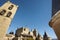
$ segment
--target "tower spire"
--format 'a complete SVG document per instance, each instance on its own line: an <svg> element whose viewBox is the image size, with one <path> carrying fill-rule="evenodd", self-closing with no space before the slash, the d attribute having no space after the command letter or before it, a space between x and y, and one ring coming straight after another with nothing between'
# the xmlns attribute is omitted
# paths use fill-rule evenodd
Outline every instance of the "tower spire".
<svg viewBox="0 0 60 40"><path fill-rule="evenodd" d="M44 34L44 37L48 37L46 31Z"/></svg>

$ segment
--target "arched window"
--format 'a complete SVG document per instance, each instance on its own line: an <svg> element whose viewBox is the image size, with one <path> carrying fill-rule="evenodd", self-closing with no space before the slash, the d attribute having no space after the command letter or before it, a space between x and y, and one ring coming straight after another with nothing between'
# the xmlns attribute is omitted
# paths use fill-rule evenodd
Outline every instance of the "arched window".
<svg viewBox="0 0 60 40"><path fill-rule="evenodd" d="M12 14L12 12L8 12L8 15L7 13L6 17L10 17Z"/></svg>
<svg viewBox="0 0 60 40"><path fill-rule="evenodd" d="M9 5L11 6L7 9L12 10L12 7L13 9L14 5Z"/></svg>
<svg viewBox="0 0 60 40"><path fill-rule="evenodd" d="M6 10L2 10L1 12L0 10L0 15L4 15L6 12Z"/></svg>

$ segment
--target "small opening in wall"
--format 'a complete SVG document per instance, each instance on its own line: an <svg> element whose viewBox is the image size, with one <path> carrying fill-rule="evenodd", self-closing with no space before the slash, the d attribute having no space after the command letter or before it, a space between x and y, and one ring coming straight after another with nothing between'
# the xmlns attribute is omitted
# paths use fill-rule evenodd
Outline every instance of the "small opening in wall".
<svg viewBox="0 0 60 40"><path fill-rule="evenodd" d="M12 10L13 9L14 5L9 5L11 6L7 9Z"/></svg>
<svg viewBox="0 0 60 40"><path fill-rule="evenodd" d="M26 31L25 27L24 30L25 31Z"/></svg>
<svg viewBox="0 0 60 40"><path fill-rule="evenodd" d="M8 15L7 13L6 17L10 17L12 14L12 12L8 12Z"/></svg>
<svg viewBox="0 0 60 40"><path fill-rule="evenodd" d="M2 10L1 12L0 10L0 15L4 15L6 12L6 10Z"/></svg>

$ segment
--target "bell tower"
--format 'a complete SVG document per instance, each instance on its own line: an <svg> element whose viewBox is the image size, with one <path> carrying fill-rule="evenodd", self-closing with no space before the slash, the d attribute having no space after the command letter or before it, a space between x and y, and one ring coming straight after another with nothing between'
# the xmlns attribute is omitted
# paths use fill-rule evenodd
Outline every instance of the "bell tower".
<svg viewBox="0 0 60 40"><path fill-rule="evenodd" d="M60 0L52 0L52 17L50 21L49 20L49 25L54 31L56 35L58 40L60 40Z"/></svg>
<svg viewBox="0 0 60 40"><path fill-rule="evenodd" d="M18 6L14 4L9 1L8 1L0 7L0 40L2 40L5 35L6 35L6 31L7 31L12 20L17 10Z"/></svg>

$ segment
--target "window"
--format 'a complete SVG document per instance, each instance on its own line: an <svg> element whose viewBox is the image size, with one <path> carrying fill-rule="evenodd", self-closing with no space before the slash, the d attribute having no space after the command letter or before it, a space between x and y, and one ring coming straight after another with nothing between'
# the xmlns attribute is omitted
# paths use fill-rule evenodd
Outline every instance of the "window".
<svg viewBox="0 0 60 40"><path fill-rule="evenodd" d="M0 10L0 15L4 15L6 12L6 10L2 10L1 12Z"/></svg>
<svg viewBox="0 0 60 40"><path fill-rule="evenodd" d="M26 31L25 27L24 30L25 31Z"/></svg>
<svg viewBox="0 0 60 40"><path fill-rule="evenodd" d="M12 14L13 13L9 12L8 13L6 16L6 17L10 17Z"/></svg>
<svg viewBox="0 0 60 40"><path fill-rule="evenodd" d="M30 34L30 33L31 32L27 33Z"/></svg>
<svg viewBox="0 0 60 40"><path fill-rule="evenodd" d="M11 6L7 9L12 10L12 8L15 6L11 5Z"/></svg>

